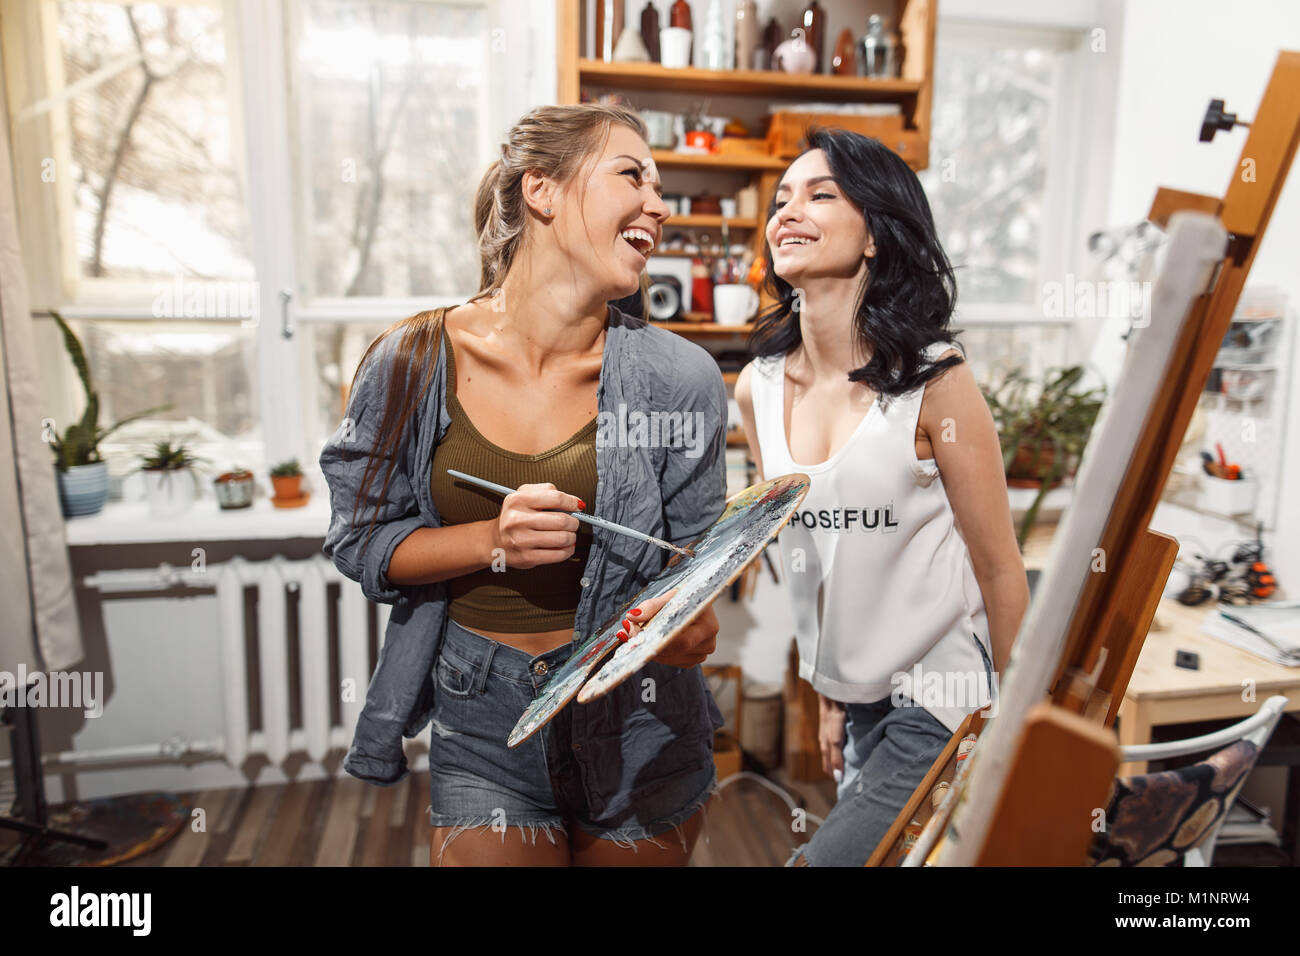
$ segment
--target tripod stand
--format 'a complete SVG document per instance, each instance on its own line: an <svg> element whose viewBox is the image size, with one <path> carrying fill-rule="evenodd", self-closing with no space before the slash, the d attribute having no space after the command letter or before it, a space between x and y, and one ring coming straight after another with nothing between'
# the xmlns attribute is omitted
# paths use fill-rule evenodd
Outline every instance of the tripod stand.
<svg viewBox="0 0 1300 956"><path fill-rule="evenodd" d="M27 706L0 708L0 723L10 728L11 751L13 755L16 789L23 820L0 814L0 828L14 830L23 834L19 848L9 865L21 865L47 841L65 841L97 850L104 850L108 844L103 840L49 827L38 741L35 709Z"/></svg>

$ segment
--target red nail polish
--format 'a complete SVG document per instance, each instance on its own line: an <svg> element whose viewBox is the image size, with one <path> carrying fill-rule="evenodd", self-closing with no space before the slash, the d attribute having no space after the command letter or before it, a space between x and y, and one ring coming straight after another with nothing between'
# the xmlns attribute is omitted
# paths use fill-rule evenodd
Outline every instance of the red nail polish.
<svg viewBox="0 0 1300 956"><path fill-rule="evenodd" d="M641 614L641 609L635 608L629 612L631 616L636 617Z"/></svg>
<svg viewBox="0 0 1300 956"><path fill-rule="evenodd" d="M621 629L616 636L621 643L625 643L628 639L628 635Z"/></svg>
<svg viewBox="0 0 1300 956"><path fill-rule="evenodd" d="M580 499L579 500L579 509L584 511L586 510L586 506L584 502Z"/></svg>
<svg viewBox="0 0 1300 956"><path fill-rule="evenodd" d="M624 619L622 623L624 628L630 631L631 623L629 619Z"/></svg>

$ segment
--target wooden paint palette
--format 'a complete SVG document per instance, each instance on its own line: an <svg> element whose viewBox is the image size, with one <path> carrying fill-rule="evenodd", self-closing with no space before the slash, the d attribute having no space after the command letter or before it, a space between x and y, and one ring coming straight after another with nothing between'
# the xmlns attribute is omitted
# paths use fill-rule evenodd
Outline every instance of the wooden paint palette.
<svg viewBox="0 0 1300 956"><path fill-rule="evenodd" d="M633 638L621 645L616 636L623 620L619 615L581 644L572 657L556 670L540 694L527 709L507 739L511 748L532 736L575 696L584 704L603 695L643 667L731 584L763 551L792 516L806 496L811 481L806 474L792 473L754 485L727 499L725 512L690 546L696 555L690 559L674 554L667 565L634 599L639 604L678 588L677 592ZM613 650L614 656L587 681Z"/></svg>

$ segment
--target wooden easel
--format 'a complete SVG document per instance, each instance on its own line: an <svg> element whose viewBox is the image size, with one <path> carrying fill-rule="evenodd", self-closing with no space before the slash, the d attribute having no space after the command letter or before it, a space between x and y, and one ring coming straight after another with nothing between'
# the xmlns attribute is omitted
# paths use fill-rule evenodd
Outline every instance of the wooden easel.
<svg viewBox="0 0 1300 956"><path fill-rule="evenodd" d="M1209 291L1194 300L1157 397L1144 422L1141 437L1113 505L1102 540L1109 573L1091 574L1072 616L1063 653L1046 700L1028 714L1013 761L976 860L978 865L1084 865L1093 810L1104 806L1120 757L1112 726L1177 553L1177 541L1147 528L1219 349L1300 141L1300 52L1280 52L1224 198L1159 188L1147 218L1163 227L1174 212L1191 210L1215 214L1230 235L1229 247ZM866 865L895 865L903 856L904 831L914 819L924 824L930 813L930 793L939 781L953 779L958 741L983 727L983 718L973 713L958 731L879 844ZM1235 125L1230 116L1217 123L1218 130ZM954 802L950 797L939 812L946 812Z"/></svg>

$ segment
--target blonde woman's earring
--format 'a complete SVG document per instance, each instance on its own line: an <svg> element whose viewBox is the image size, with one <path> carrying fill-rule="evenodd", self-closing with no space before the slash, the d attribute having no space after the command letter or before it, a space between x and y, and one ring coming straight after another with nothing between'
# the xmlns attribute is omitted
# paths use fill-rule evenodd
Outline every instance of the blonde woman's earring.
<svg viewBox="0 0 1300 956"><path fill-rule="evenodd" d="M544 214L547 216L551 216L552 215L552 211L551 207L546 207L544 210Z"/></svg>

